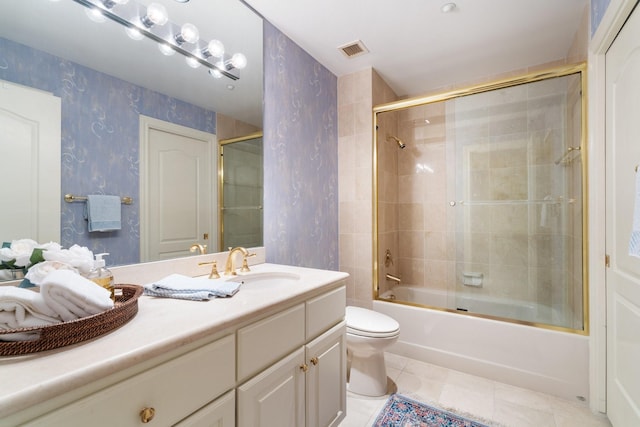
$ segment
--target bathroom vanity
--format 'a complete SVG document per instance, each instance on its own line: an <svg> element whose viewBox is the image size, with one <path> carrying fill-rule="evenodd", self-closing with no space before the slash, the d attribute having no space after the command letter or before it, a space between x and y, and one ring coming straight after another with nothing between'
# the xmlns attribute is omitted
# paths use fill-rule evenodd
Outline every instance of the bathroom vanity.
<svg viewBox="0 0 640 427"><path fill-rule="evenodd" d="M268 264L252 266L252 272L237 278L243 282L239 292L231 298L197 302L141 296L138 315L121 328L91 341L46 352L14 357L0 357L0 426L26 425L31 426L134 426L146 423L152 426L337 426L346 414L346 356L344 316L346 302L345 273Z"/></svg>

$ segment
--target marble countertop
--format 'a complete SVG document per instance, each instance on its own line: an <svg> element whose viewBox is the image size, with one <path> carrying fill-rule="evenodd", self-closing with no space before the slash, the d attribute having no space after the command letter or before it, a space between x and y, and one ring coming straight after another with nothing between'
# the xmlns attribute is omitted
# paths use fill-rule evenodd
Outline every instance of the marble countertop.
<svg viewBox="0 0 640 427"><path fill-rule="evenodd" d="M334 287L336 283L349 277L346 273L263 263L252 266L252 272L288 272L298 274L301 280L295 282L286 282L275 286L263 286L258 283L245 283L233 298L215 299L208 301L190 301L142 296L138 301L139 311L133 319L119 329L90 341L50 351L20 356L0 356L0 418L20 411L129 368L149 359L162 355L210 336L221 334L272 310L277 306L303 299ZM116 273L116 283L121 283Z"/></svg>

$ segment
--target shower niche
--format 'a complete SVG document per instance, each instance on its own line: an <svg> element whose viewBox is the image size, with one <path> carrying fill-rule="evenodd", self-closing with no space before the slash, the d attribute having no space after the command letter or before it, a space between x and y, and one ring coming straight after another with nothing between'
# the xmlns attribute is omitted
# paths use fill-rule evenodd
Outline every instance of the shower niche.
<svg viewBox="0 0 640 427"><path fill-rule="evenodd" d="M434 95L394 102L374 107L374 162L376 206L374 210L374 296L378 299L587 334L585 197L586 191L583 178L586 172L585 133L585 64L578 64ZM394 255L394 263L384 263L387 250ZM401 279L388 281L388 275Z"/></svg>

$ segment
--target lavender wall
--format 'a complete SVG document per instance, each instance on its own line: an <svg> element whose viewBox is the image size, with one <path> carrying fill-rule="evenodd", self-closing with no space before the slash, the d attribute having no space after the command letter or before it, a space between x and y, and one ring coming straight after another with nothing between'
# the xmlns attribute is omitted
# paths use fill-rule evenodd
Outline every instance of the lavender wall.
<svg viewBox="0 0 640 427"><path fill-rule="evenodd" d="M88 233L86 221L83 217L84 203L67 203L61 200L61 244L66 247L76 243L88 247L96 253L109 252L108 265L117 265L139 262L139 130L139 115L141 114L212 133L216 131L215 113L123 81L80 65L16 43L0 38L0 79L51 92L62 99L61 194L71 193L76 195L109 194L134 197L134 204L122 208L122 230L104 233Z"/></svg>
<svg viewBox="0 0 640 427"><path fill-rule="evenodd" d="M593 36L599 25L605 12L606 12L607 8L610 3L610 0L591 0L591 12L590 16L591 22L591 35Z"/></svg>
<svg viewBox="0 0 640 427"><path fill-rule="evenodd" d="M269 23L264 22L264 154L265 158L264 197L264 241L268 262L337 270L338 266L338 167L337 144L337 78L303 50Z"/></svg>

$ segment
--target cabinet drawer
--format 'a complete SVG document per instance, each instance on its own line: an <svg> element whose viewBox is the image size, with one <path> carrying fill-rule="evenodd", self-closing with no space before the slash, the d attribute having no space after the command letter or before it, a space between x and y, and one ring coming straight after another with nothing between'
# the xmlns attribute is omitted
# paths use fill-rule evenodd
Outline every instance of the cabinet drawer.
<svg viewBox="0 0 640 427"><path fill-rule="evenodd" d="M26 425L41 426L63 425L67 427L72 426L93 426L139 425L141 421L141 411L145 408L153 408L155 412L153 419L149 422L150 426L167 426L176 423L213 400L224 392L234 387L235 341L233 334L141 373L37 419Z"/></svg>
<svg viewBox="0 0 640 427"><path fill-rule="evenodd" d="M342 286L332 291L309 300L306 303L306 339L310 340L314 338L331 327L343 320L345 315L346 297L346 287Z"/></svg>
<svg viewBox="0 0 640 427"><path fill-rule="evenodd" d="M238 381L242 381L256 374L304 343L305 337L305 304L298 305L238 330L237 334L238 350Z"/></svg>

